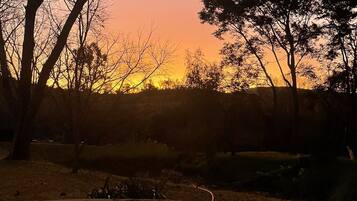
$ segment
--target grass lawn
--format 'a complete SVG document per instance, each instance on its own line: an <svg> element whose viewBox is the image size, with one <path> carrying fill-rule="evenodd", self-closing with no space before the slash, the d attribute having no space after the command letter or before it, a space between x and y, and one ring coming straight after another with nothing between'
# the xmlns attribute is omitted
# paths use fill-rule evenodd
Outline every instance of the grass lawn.
<svg viewBox="0 0 357 201"><path fill-rule="evenodd" d="M158 177L162 175L163 170L173 170L182 173L186 176L199 182L222 183L249 179L256 176L257 172L268 171L276 169L282 165L291 164L296 161L296 157L285 153L269 152L243 152L233 156L226 154L217 154L212 160L207 160L204 154L200 154L178 153L167 147L166 145L153 143L140 143L130 144L119 145L95 146L85 145L81 154L81 168L107 172L113 174L131 177L139 176ZM70 167L72 165L73 151L73 145L54 144L42 143L33 143L31 147L32 160L56 163ZM4 149L9 145L3 144Z"/></svg>
<svg viewBox="0 0 357 201"><path fill-rule="evenodd" d="M85 146L81 155L81 170L79 175L73 175L70 168L72 163L73 145L34 143L31 147L32 161L28 162L20 162L0 161L0 201L11 201L42 200L68 198L86 198L88 193L95 188L102 187L107 176L112 175L119 175L123 177L113 176L113 182L129 177L134 177L144 179L162 179L170 181L166 187L165 191L168 198L186 201L203 201L210 200L210 196L206 193L193 188L192 183L208 185L210 190L214 191L218 201L260 201L281 200L270 196L255 192L258 189L282 196L311 200L346 201L357 201L357 161L340 160L319 162L313 162L307 170L300 176L283 176L270 181L262 186L249 190L254 192L237 192L230 190L229 185L235 182L245 181L267 172L295 164L297 160L296 156L283 153L271 152L243 152L233 156L226 154L218 154L213 158L208 159L202 154L177 153L164 145L152 143L147 145L143 143L106 146ZM7 155L9 144L0 143L0 159ZM240 191L245 189L234 189Z"/></svg>
<svg viewBox="0 0 357 201"><path fill-rule="evenodd" d="M179 155L163 145L153 144L128 144L120 146L107 146L103 147L93 146L85 146L82 155L82 167L87 170L83 170L77 175L73 175L68 167L71 160L73 147L70 145L46 144L38 144L36 143L32 145L32 161L28 162L22 162L0 161L0 173L1 177L0 188L0 201L10 201L41 200L71 198L86 198L88 193L95 188L103 186L106 177L110 174L126 176L137 176L149 178L157 178L162 169L169 168L173 168L178 165L174 163L179 157ZM190 181L180 179L174 185L172 182L167 185L165 191L168 198L186 201L203 201L210 200L210 196L206 193L193 188ZM217 200L222 201L248 200L251 201L280 201L281 199L269 197L260 193L250 192L237 192L226 190L214 190ZM286 159L283 154L265 153L262 155L255 153L243 153L235 157L243 159L241 166L247 162L243 158L271 158L276 161ZM6 155L9 144L0 144L0 157ZM228 160L229 155L219 155L219 160ZM112 182L120 181L124 177L113 176ZM182 163L197 162L197 158L182 162ZM196 171L204 171L199 163ZM244 176L244 172L238 174ZM152 177L149 175L157 175Z"/></svg>
<svg viewBox="0 0 357 201"><path fill-rule="evenodd" d="M81 198L86 197L87 193L95 186L99 186L103 185L105 179L105 175L93 172L81 172L80 174L76 175L69 174L70 171L64 167L48 163L38 162L20 162L0 161L0 173L1 177L0 188L0 201L7 201L44 200L50 199L73 198Z"/></svg>
<svg viewBox="0 0 357 201"><path fill-rule="evenodd" d="M86 198L88 193L94 188L103 186L105 180L108 174L94 171L82 171L77 175L70 174L70 169L63 166L47 163L30 161L32 162L21 162L0 161L0 173L1 177L0 188L0 201L37 201L57 199L63 199ZM187 185L180 185L168 184L165 189L166 195L170 198L185 201L206 201L210 200L210 196L206 193L202 192ZM273 198L269 198L261 194L253 193L246 193L227 191L214 191L218 201L231 201L236 200L245 201L280 201L280 199ZM112 176L112 182L120 181L123 177Z"/></svg>
<svg viewBox="0 0 357 201"><path fill-rule="evenodd" d="M246 152L238 153L235 157L228 154L219 154L211 160L207 160L204 154L196 154L178 153L169 148L165 145L152 143L139 143L131 144L99 146L85 146L81 154L81 167L87 169L102 171L118 175L130 177L141 176L156 177L161 176L163 170L175 170L192 179L196 179L201 182L230 182L240 180L245 180L256 176L257 172L274 170L278 168L282 165L291 164L296 161L296 157L285 153L269 152ZM51 162L68 166L71 166L73 154L73 145L47 144L35 144L32 145L32 156L33 160Z"/></svg>

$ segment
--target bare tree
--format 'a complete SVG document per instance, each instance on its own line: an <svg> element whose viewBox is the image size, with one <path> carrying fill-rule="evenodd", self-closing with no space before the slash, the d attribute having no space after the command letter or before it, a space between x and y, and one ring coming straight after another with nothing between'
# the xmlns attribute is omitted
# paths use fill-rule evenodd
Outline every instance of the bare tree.
<svg viewBox="0 0 357 201"><path fill-rule="evenodd" d="M12 25L2 17L0 24L1 31L0 36L1 69L4 95L9 104L9 108L13 108L13 114L16 114L16 127L14 143L9 158L17 160L22 159L28 159L30 155L31 128L33 124L33 120L37 113L42 101L44 95L44 91L51 72L65 46L72 27L87 1L88 0L77 0L71 7L69 14L65 18L65 22L56 38L55 42L53 42L53 47L42 61L35 65L33 61L37 51L39 49L35 40L38 25L36 21L42 14L38 12L45 0L28 0L24 10L22 6L22 0L14 9L24 13L23 23L19 23L19 25L14 27L10 33L14 33L18 30L23 29L23 38L21 51L17 54L21 54L18 75L19 73L18 85L13 89L10 84L11 76L8 63L10 55L7 54L6 48L9 42L4 36L8 27ZM37 81L33 82L34 69L39 70ZM37 66L41 63L41 67Z"/></svg>
<svg viewBox="0 0 357 201"><path fill-rule="evenodd" d="M73 139L74 147L74 161L73 172L76 173L79 167L79 155L81 151L81 142L83 138L81 135L82 129L85 125L87 115L85 115L91 108L93 100L93 95L101 92L111 79L111 75L113 75L115 70L115 66L110 66L108 63L108 59L107 54L101 52L101 50L96 43L93 43L71 51L67 49L64 52L63 58L56 69L52 74L53 80L53 86L60 88L62 93L61 100L56 101L58 102L65 103L66 112L70 135Z"/></svg>
<svg viewBox="0 0 357 201"><path fill-rule="evenodd" d="M115 91L119 91L123 93L133 90L141 85L169 62L173 51L167 43L163 45L157 42L152 40L152 32L145 37L141 33L137 40L131 40L127 38L121 39L109 39L103 36L99 41L95 38L89 35L83 43L79 39L76 43L68 44L56 68L52 72L52 86L58 88L62 89L62 93L63 100L66 104L70 131L75 146L74 151L74 160L73 173L78 172L79 166L79 158L82 147L81 143L86 137L82 135L84 126L86 128L86 115L94 106L96 94L103 93L112 93ZM133 76L136 81L127 88L123 88ZM89 42L94 40L96 42Z"/></svg>
<svg viewBox="0 0 357 201"><path fill-rule="evenodd" d="M62 89L62 97L67 109L68 122L70 135L73 139L74 145L74 158L73 173L77 173L79 168L79 155L81 151L81 128L85 121L84 108L89 108L91 99L93 93L98 93L108 82L109 76L114 73L115 67L109 66L108 61L108 55L102 52L97 42L89 42L95 35L102 31L105 17L105 8L104 1L100 0L88 0L88 2L79 15L78 19L73 29L65 49L62 54L58 63L52 72L51 76L52 86ZM51 13L52 19L54 25L53 30L58 29L60 22L55 14ZM64 2L66 7L69 10L76 1L68 0Z"/></svg>
<svg viewBox="0 0 357 201"><path fill-rule="evenodd" d="M133 38L125 37L119 42L120 46L118 52L120 52L120 66L118 70L119 77L115 83L114 81L113 89L120 93L126 93L136 89L143 85L146 81L150 79L160 70L166 67L171 61L175 51L175 46L171 43L167 41L163 42L159 40L155 40L153 37L153 32L152 30L146 34L143 32L138 32L137 36Z"/></svg>

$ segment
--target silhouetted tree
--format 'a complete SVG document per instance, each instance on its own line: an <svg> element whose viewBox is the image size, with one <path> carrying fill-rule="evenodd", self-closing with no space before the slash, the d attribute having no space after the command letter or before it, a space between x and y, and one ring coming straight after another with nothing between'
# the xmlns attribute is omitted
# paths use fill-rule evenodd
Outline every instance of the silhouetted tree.
<svg viewBox="0 0 357 201"><path fill-rule="evenodd" d="M329 78L330 87L338 91L342 91L349 94L356 94L356 66L357 59L356 52L356 32L357 26L355 22L357 14L353 9L356 9L357 3L353 1L339 0L324 0L321 17L326 20L325 27L325 33L329 39L328 44L328 52L326 56L329 60L333 61L334 68L334 72L330 79Z"/></svg>
<svg viewBox="0 0 357 201"><path fill-rule="evenodd" d="M246 18L237 13L237 17L231 16L230 19L228 15L220 18L218 16L214 9L222 6L222 8L230 6L228 1L222 2L217 4L209 1L204 1L205 7L200 14L201 19L205 22L216 25L220 27L215 33L215 37L222 38L223 32L232 31L235 42L226 43L220 53L224 56L223 61L226 65L230 65L236 67L237 69L233 77L232 82L233 87L237 87L242 89L247 88L251 85L252 82L258 83L258 73L256 66L263 72L268 84L272 87L273 101L273 111L275 111L277 106L277 94L275 84L267 68L267 63L264 58L263 51L263 45L259 39L259 36L253 34L252 30L256 29L256 25L252 23L245 23ZM233 6L238 8L242 5L238 4ZM244 75L245 78L241 77ZM232 7L231 9L236 9Z"/></svg>
<svg viewBox="0 0 357 201"><path fill-rule="evenodd" d="M350 136L356 132L356 122L355 117L357 108L357 99L356 95L357 91L357 22L356 24L357 16L357 1L341 0L323 0L323 6L321 10L321 15L322 19L326 20L324 28L328 41L327 45L328 51L326 57L331 63L333 74L328 79L328 84L330 89L348 94L351 104L351 110L346 131L347 138L356 137L354 136ZM346 144L350 144L350 138Z"/></svg>
<svg viewBox="0 0 357 201"><path fill-rule="evenodd" d="M82 148L81 142L85 139L84 130L87 126L88 117L87 113L97 101L95 99L98 93L111 93L116 90L125 93L138 87L148 79L169 61L172 51L168 44L153 43L152 38L152 31L146 36L140 32L137 40L133 40L126 38L119 40L121 38L111 39L102 34L102 29L105 17L103 7L104 2L101 0L89 0L87 5L81 13L73 35L61 57L60 61L52 73L53 86L62 89L64 100L67 106L70 131L70 135L75 146L74 153L74 160L73 173L78 172L79 164L79 156ZM124 89L123 87L133 76L136 76L136 83Z"/></svg>
<svg viewBox="0 0 357 201"><path fill-rule="evenodd" d="M183 87L182 83L179 80L167 79L165 80L164 80L160 82L160 86L163 90L167 90L178 89L183 88Z"/></svg>
<svg viewBox="0 0 357 201"><path fill-rule="evenodd" d="M233 36L241 38L245 43L249 51L254 54L264 71L263 53L267 59L267 53L271 53L275 59L275 64L280 71L285 82L291 90L293 110L292 119L292 134L291 139L297 136L298 128L299 108L298 87L298 82L297 78L304 58L314 52L314 41L320 34L320 30L317 24L317 9L319 6L319 1L303 0L243 0L239 1L231 0L203 0L204 7L200 14L202 21L218 26L218 30L214 33L217 37L221 37L226 33L232 33ZM289 78L283 71L288 68ZM285 61L281 60L279 55L286 57ZM270 80L270 84L274 83Z"/></svg>
<svg viewBox="0 0 357 201"><path fill-rule="evenodd" d="M157 85L156 87L154 81L151 79L147 80L145 83L144 81L143 92L153 92L158 90L158 89Z"/></svg>
<svg viewBox="0 0 357 201"><path fill-rule="evenodd" d="M12 112L16 115L16 132L13 146L9 158L17 160L22 159L28 159L30 154L31 128L33 124L33 120L37 113L44 95L44 91L51 72L61 53L65 45L71 29L87 0L76 0L71 7L70 12L60 32L56 37L53 47L46 58L43 59L41 67L35 66L33 60L37 48L35 39L36 21L38 14L37 12L43 3L43 0L28 0L24 12L24 20L17 20L19 23L8 32L9 27L5 27L11 23L6 20L0 19L0 26L1 30L0 37L0 51L1 69L4 95L9 104L9 108L13 108ZM23 27L23 46L22 46L19 70L19 80L18 84L15 88L11 87L10 81L12 76L9 69L8 59L11 55L7 54L6 48L9 41L7 38L12 36L21 27ZM34 68L39 71L36 83L33 82ZM23 8L21 1L14 9L21 13ZM9 34L4 37L5 33ZM31 87L34 83L34 88Z"/></svg>
<svg viewBox="0 0 357 201"><path fill-rule="evenodd" d="M56 87L61 89L63 101L59 100L57 102L64 103L68 117L67 120L69 127L69 135L72 139L75 146L74 157L74 166L73 171L75 174L78 170L79 160L79 155L81 151L81 143L84 139L82 134L89 116L85 114L91 111L94 101L95 94L102 92L103 88L112 81L113 77L111 76L116 69L116 66L108 65L108 58L107 54L103 53L96 43L93 43L72 51L72 57L64 57L70 59L63 67L63 71L60 76L56 76L57 80L54 80ZM68 53L68 50L64 51Z"/></svg>
<svg viewBox="0 0 357 201"><path fill-rule="evenodd" d="M186 60L187 71L186 78L186 87L194 89L201 89L205 90L216 91L220 90L222 86L223 74L222 68L219 64L210 63L205 60L203 52L201 50L197 50L193 53L187 51Z"/></svg>
<svg viewBox="0 0 357 201"><path fill-rule="evenodd" d="M55 101L65 103L67 122L69 130L68 134L74 144L74 160L73 173L77 173L79 168L79 156L82 148L81 143L83 139L82 134L88 116L83 113L90 111L93 94L101 92L112 79L112 76L116 70L117 65L111 64L108 60L108 53L103 51L99 46L98 42L90 42L96 35L96 41L100 40L100 33L102 30L105 17L104 2L101 0L89 0L80 13L77 21L72 31L64 51L62 53L59 61L51 73L51 78L52 86L61 89L63 101ZM51 13L53 28L54 30L59 29L61 20L55 14ZM68 1L67 6L74 3L73 1Z"/></svg>
<svg viewBox="0 0 357 201"><path fill-rule="evenodd" d="M248 47L244 47L244 43L236 43L226 43L221 51L221 55L223 55L222 64L225 68L224 69L230 74L229 79L227 75L226 78L228 82L228 90L232 92L243 91L247 90L247 89L261 85L266 85L266 81L271 81L270 86L271 84L273 95L273 105L274 111L276 110L277 100L277 96L275 86L273 81L269 75L266 70L266 66L262 63L262 65L259 64L259 60L263 59L257 55L252 54ZM252 57L258 56L258 64ZM261 74L265 72L265 77L268 79L264 79L264 75ZM256 51L258 49L253 49Z"/></svg>
<svg viewBox="0 0 357 201"><path fill-rule="evenodd" d="M113 89L115 89L117 93L121 94L133 91L140 89L143 84L154 76L159 71L164 69L171 61L173 55L175 51L175 47L169 42L163 42L159 40L153 40L153 32L152 30L146 34L143 32L138 32L137 36L133 38L128 37L118 41L119 47L117 50L121 58L117 60L119 63L119 69L118 73L119 77L114 83Z"/></svg>

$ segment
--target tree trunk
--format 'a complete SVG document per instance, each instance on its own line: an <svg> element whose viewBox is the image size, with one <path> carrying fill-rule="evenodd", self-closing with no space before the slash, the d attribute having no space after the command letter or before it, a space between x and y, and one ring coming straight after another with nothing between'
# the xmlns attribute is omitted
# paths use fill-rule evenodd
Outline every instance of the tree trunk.
<svg viewBox="0 0 357 201"><path fill-rule="evenodd" d="M32 126L31 128L32 122L32 118L29 116L25 117L19 117L18 120L12 149L10 153L9 159L14 160L28 160L30 157L30 152L31 134Z"/></svg>
<svg viewBox="0 0 357 201"><path fill-rule="evenodd" d="M26 7L25 20L25 26L23 46L20 76L18 92L18 101L16 106L19 112L16 116L17 121L16 130L14 141L11 153L9 158L13 160L28 160L30 156L31 126L34 115L33 111L30 105L31 99L31 90L32 68L32 63L34 48L35 47L34 36L35 20L37 11L40 6L43 2L43 0L29 0Z"/></svg>
<svg viewBox="0 0 357 201"><path fill-rule="evenodd" d="M79 170L80 163L80 159L79 158L81 150L80 143L81 143L79 119L79 112L78 105L74 104L76 105L74 109L73 120L73 127L72 131L74 143L74 152L73 162L72 173L77 174Z"/></svg>
<svg viewBox="0 0 357 201"><path fill-rule="evenodd" d="M74 150L74 154L73 163L72 172L73 174L77 174L79 172L80 164L79 160L80 150L80 143L76 140L78 139L75 139Z"/></svg>
<svg viewBox="0 0 357 201"><path fill-rule="evenodd" d="M355 150L356 148L355 140L357 136L356 135L356 129L357 131L356 124L356 120L355 116L357 112L356 113L357 108L357 104L356 85L355 87L353 83L352 84L351 92L347 92L350 94L350 98L351 110L349 114L348 121L348 123L346 133L346 144L351 150ZM354 78L351 81L354 82L356 78ZM353 77L354 77L354 75L352 75Z"/></svg>
<svg viewBox="0 0 357 201"><path fill-rule="evenodd" d="M72 100L72 107L73 105L72 112L72 126L73 126L72 130L74 142L74 157L72 173L76 174L79 170L80 160L79 162L79 157L81 150L81 146L80 148L81 142L81 138L82 118L81 120L82 114L81 94L80 87L80 79L76 78L78 77L76 75L75 83L74 96ZM79 65L77 64L76 63L75 73L77 73L77 70Z"/></svg>
<svg viewBox="0 0 357 201"><path fill-rule="evenodd" d="M278 108L277 91L275 86L271 86L273 98L273 103L272 108L271 115L267 115L264 120L265 122L265 132L263 132L262 143L262 148L263 150L267 150L270 149L273 142L269 139L273 139L275 134L277 130L277 124L276 124L278 116Z"/></svg>
<svg viewBox="0 0 357 201"><path fill-rule="evenodd" d="M9 158L11 160L29 160L30 156L30 142L27 138L28 134L29 136L28 130L27 132L25 128L24 130L23 130L16 132L16 137L15 137L13 145L11 154Z"/></svg>
<svg viewBox="0 0 357 201"><path fill-rule="evenodd" d="M289 46L289 52L287 56L288 58L288 65L291 75L292 82L292 86L290 86L290 88L292 95L292 109L291 128L291 137L290 142L292 149L296 148L299 130L299 103L298 90L297 77L297 73L296 71L297 65L295 56L296 52L295 41L291 30L290 17L288 14L286 22L286 27L285 31L287 40L288 40Z"/></svg>
<svg viewBox="0 0 357 201"><path fill-rule="evenodd" d="M293 84L291 88L292 98L292 111L291 130L291 144L293 148L298 146L296 146L296 145L299 133L299 116L300 116L299 100L298 91L296 74L295 71L292 71L292 78Z"/></svg>
<svg viewBox="0 0 357 201"><path fill-rule="evenodd" d="M278 111L278 104L277 95L277 91L275 87L275 86L270 87L272 88L273 96L273 109L272 113L274 117L275 117Z"/></svg>

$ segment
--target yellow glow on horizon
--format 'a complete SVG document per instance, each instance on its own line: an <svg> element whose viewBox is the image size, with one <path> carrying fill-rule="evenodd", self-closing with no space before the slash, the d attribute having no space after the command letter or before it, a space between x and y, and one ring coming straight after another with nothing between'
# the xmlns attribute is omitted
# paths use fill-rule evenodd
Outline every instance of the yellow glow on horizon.
<svg viewBox="0 0 357 201"><path fill-rule="evenodd" d="M110 17L106 26L106 31L115 34L121 33L126 34L131 34L135 35L139 30L147 31L153 28L154 32L154 36L162 40L170 42L177 46L174 60L165 68L165 72L168 77L175 80L183 77L185 73L184 59L186 50L194 50L199 48L203 50L210 61L219 61L219 52L223 42L212 36L215 28L206 24L201 24L198 14L202 7L201 0L149 0L115 0L110 7L109 14Z"/></svg>
<svg viewBox="0 0 357 201"><path fill-rule="evenodd" d="M167 79L178 80L183 80L185 73L185 54L187 50L193 51L197 49L201 49L208 60L214 62L220 60L219 52L225 42L216 38L212 35L216 27L206 24L201 24L198 13L202 8L201 0L136 0L114 0L109 9L109 19L106 26L106 31L115 34L131 34L135 35L138 31L146 31L152 29L154 30L154 36L162 40L167 40L176 45L177 47L174 60L161 71L159 76L156 76L150 79L158 85L162 81ZM284 86L280 72L273 61L274 59L271 54L266 60L270 62L268 65L269 72L276 81L277 86ZM305 88L309 85L307 80L301 78L300 88ZM280 57L284 61L285 57Z"/></svg>

